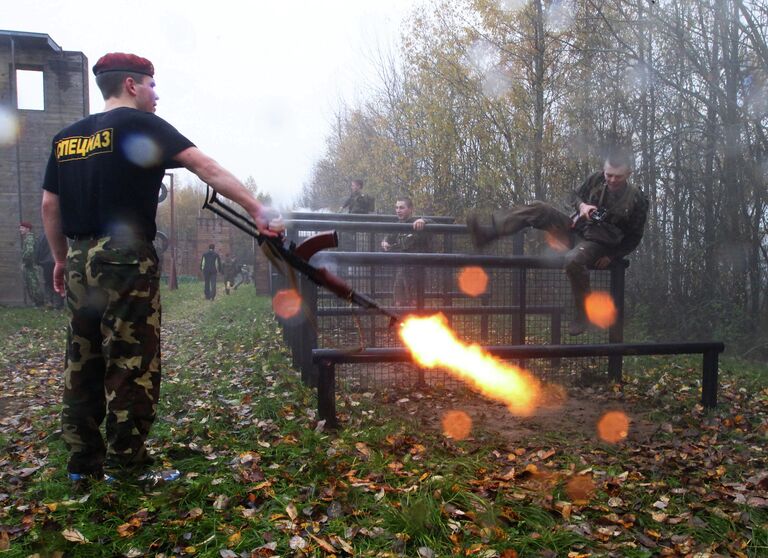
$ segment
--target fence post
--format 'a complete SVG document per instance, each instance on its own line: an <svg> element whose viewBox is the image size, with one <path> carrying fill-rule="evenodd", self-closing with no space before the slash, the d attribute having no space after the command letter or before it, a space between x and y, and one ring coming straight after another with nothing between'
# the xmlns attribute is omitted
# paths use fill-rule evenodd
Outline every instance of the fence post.
<svg viewBox="0 0 768 558"><path fill-rule="evenodd" d="M317 348L317 334L316 327L309 322L317 317L318 303L318 286L304 276L300 276L299 285L301 298L303 302L303 309L304 315L299 325L298 340L299 363L303 384L310 386L317 386L318 374L316 366L312 363L312 350Z"/></svg>
<svg viewBox="0 0 768 558"><path fill-rule="evenodd" d="M527 298L527 269L521 266L518 272L518 301L519 299L518 323L515 341L518 344L522 345L526 344Z"/></svg>
<svg viewBox="0 0 768 558"><path fill-rule="evenodd" d="M703 354L702 377L702 395L701 402L704 408L709 409L714 409L717 404L718 368L719 362L718 351L714 349L708 349Z"/></svg>
<svg viewBox="0 0 768 558"><path fill-rule="evenodd" d="M625 316L624 307L625 273L628 264L625 259L611 266L610 271L610 293L616 307L617 315L614 324L609 327L609 343L622 343L624 340L623 334L624 330L624 320ZM614 382L620 382L622 379L623 359L622 355L614 355L609 357L608 367L609 379Z"/></svg>
<svg viewBox="0 0 768 558"><path fill-rule="evenodd" d="M335 397L335 364L328 361L322 361L319 365L319 370L317 387L318 407L318 415L320 420L326 420L325 424L326 428L338 428L339 424L336 414Z"/></svg>
<svg viewBox="0 0 768 558"><path fill-rule="evenodd" d="M457 270L449 268L443 268L439 270L440 278L440 282L442 289L442 305L453 307L453 292L456 287L454 277L456 276ZM445 233L443 237L443 253L453 253L453 234ZM450 313L447 317L449 326L453 328L453 318Z"/></svg>

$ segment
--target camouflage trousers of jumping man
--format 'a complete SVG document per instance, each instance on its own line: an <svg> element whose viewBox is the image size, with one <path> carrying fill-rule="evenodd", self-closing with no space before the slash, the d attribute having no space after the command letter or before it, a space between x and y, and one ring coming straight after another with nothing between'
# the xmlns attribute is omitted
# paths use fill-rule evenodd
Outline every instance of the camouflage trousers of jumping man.
<svg viewBox="0 0 768 558"><path fill-rule="evenodd" d="M103 470L115 475L142 471L152 460L146 451L145 442L156 415L160 386L160 308L158 256L150 242L119 243L108 237L73 241L69 249L65 278L68 308L71 314L67 345L62 417L63 438L70 452L68 472L99 476ZM105 421L106 443L100 431Z"/></svg>
<svg viewBox="0 0 768 558"><path fill-rule="evenodd" d="M492 216L493 227L496 234L500 236L512 235L528 226L548 232L548 241L564 255L564 268L572 288L576 318L582 321L585 317L584 301L591 289L589 271L596 261L609 253L609 249L599 243L585 240L573 231L571 218L551 205L544 202L536 201L529 204L495 212Z"/></svg>

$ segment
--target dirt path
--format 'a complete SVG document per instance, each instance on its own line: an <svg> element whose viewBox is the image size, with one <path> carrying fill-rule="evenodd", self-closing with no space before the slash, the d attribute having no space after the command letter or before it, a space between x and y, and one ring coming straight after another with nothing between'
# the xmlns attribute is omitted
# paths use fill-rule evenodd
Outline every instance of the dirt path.
<svg viewBox="0 0 768 558"><path fill-rule="evenodd" d="M468 415L472 425L471 435L497 437L512 445L530 442L534 440L556 442L560 444L580 444L598 439L597 424L606 413L616 411L623 413L629 420L626 440L638 443L646 442L660 426L648 420L649 410L623 401L620 396L607 389L592 388L586 389L572 389L567 391L559 389L529 416L515 416L502 404L468 392L457 393L435 390L408 393L400 392L390 402L415 418L426 428L437 431L443 430L443 419L449 411L459 411Z"/></svg>

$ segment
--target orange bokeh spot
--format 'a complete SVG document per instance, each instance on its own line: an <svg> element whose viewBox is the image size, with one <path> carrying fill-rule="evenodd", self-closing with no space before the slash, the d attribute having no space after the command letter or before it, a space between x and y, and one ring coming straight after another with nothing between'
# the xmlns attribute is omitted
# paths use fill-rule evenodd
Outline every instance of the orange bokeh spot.
<svg viewBox="0 0 768 558"><path fill-rule="evenodd" d="M288 319L298 314L301 308L302 299L295 289L285 289L277 292L274 297L272 302L273 310L276 315L284 319Z"/></svg>
<svg viewBox="0 0 768 558"><path fill-rule="evenodd" d="M626 414L620 411L609 411L598 422L597 427L599 438L610 443L616 443L622 441L628 436L629 426L629 419Z"/></svg>
<svg viewBox="0 0 768 558"><path fill-rule="evenodd" d="M590 500L596 489L595 484L591 476L585 475L577 475L569 480L565 488L565 491L571 501L579 503Z"/></svg>
<svg viewBox="0 0 768 558"><path fill-rule="evenodd" d="M444 435L456 440L462 440L468 437L472 427L472 420L464 411L447 411L442 418L442 427Z"/></svg>
<svg viewBox="0 0 768 558"><path fill-rule="evenodd" d="M617 310L613 300L609 293L601 291L596 291L591 293L586 297L585 306L587 317L591 323L603 329L606 329L615 323L617 316Z"/></svg>
<svg viewBox="0 0 768 558"><path fill-rule="evenodd" d="M475 266L469 266L461 269L458 275L457 279L460 290L469 296L476 297L486 292L488 283L488 275L482 268Z"/></svg>

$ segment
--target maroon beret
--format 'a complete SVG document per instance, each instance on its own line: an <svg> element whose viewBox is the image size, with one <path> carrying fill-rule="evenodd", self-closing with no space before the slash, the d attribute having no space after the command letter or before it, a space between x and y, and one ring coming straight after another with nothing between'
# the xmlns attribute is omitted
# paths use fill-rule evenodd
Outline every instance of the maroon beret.
<svg viewBox="0 0 768 558"><path fill-rule="evenodd" d="M21 221L20 224L20 226L26 228L31 229L33 228L31 223L27 221Z"/></svg>
<svg viewBox="0 0 768 558"><path fill-rule="evenodd" d="M133 54L123 53L110 53L101 57L93 67L93 73L97 76L106 72L129 72L143 74L152 77L154 74L154 68L152 63L145 58L140 57Z"/></svg>

